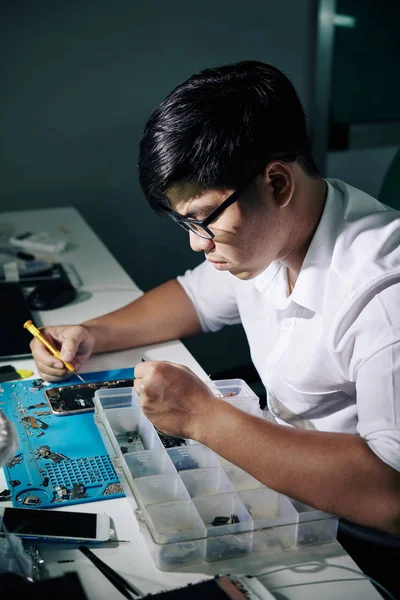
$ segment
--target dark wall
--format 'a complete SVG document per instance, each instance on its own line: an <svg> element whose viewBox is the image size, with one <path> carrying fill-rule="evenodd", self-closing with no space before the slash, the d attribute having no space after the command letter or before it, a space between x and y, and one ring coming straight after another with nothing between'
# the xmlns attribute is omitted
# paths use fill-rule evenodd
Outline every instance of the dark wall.
<svg viewBox="0 0 400 600"><path fill-rule="evenodd" d="M186 233L151 212L139 188L136 171L138 144L143 127L151 111L172 88L194 72L206 67L246 59L257 59L274 64L286 72L295 85L307 108L310 96L314 0L288 0L279 4L271 0L206 0L196 3L181 0L136 2L132 1L14 1L1 3L0 26L2 99L1 122L0 211L71 205L75 205L137 284L146 290L199 263L202 257L190 251ZM187 344L201 364L209 371L248 360L247 349L239 327L191 341Z"/></svg>

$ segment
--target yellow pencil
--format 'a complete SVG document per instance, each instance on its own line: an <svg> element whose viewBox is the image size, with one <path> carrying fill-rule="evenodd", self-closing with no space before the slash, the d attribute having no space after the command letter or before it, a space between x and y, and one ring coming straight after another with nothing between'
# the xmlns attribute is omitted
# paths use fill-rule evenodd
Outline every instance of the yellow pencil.
<svg viewBox="0 0 400 600"><path fill-rule="evenodd" d="M35 326L31 320L29 320L24 323L24 328L26 329L36 338L51 352L54 357L58 359L64 364L68 371L74 374L85 384L85 381L77 372L71 363L62 359L59 351L51 345L49 341L45 339L43 335L40 332Z"/></svg>

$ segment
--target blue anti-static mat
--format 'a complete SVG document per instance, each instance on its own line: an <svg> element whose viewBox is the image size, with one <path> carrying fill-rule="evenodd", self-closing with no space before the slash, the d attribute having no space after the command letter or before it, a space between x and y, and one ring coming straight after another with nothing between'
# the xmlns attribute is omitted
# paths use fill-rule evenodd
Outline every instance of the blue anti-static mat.
<svg viewBox="0 0 400 600"><path fill-rule="evenodd" d="M3 467L14 506L30 508L49 508L70 504L76 504L124 496L122 488L94 421L94 412L58 416L53 414L37 416L35 412L46 412L49 408L43 391L52 387L75 385L82 383L74 376L67 381L36 389L34 380L29 380L0 384L0 407L6 415L16 425L20 444L16 455ZM128 379L133 378L133 368L117 370L85 373L84 378L87 383ZM56 461L38 454L40 447L49 446L51 451L65 457ZM27 416L36 417L48 425L44 430L27 426ZM34 405L46 403L47 405L39 408Z"/></svg>

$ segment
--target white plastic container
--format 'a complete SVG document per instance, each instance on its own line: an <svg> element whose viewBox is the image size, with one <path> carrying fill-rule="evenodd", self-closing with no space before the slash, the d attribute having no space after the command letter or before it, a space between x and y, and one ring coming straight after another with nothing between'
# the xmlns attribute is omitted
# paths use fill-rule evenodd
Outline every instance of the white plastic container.
<svg viewBox="0 0 400 600"><path fill-rule="evenodd" d="M337 518L273 491L241 469L194 440L186 440L184 445L165 448L156 430L143 413L134 388L97 390L95 394L95 421L138 522L139 526L156 566L163 570L175 570L185 566L254 554L268 554L282 552L304 546L331 542L336 539ZM258 399L243 380L228 380L220 382L210 382L215 393L239 408L258 415Z"/></svg>
<svg viewBox="0 0 400 600"><path fill-rule="evenodd" d="M226 380L220 380L214 381L210 380L206 382L209 387L213 390L215 394L222 398L226 399L231 398L258 398L251 389L246 382L240 379L228 379Z"/></svg>
<svg viewBox="0 0 400 600"><path fill-rule="evenodd" d="M242 379L232 379L228 380L222 380L214 381L210 380L206 383L217 397L221 398L240 409L246 412L257 416L261 416L262 412L259 405L259 398L247 384Z"/></svg>

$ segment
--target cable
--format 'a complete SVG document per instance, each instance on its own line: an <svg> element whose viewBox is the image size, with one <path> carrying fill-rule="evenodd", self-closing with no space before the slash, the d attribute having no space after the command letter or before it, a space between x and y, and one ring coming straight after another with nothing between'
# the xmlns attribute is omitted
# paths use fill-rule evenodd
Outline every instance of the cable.
<svg viewBox="0 0 400 600"><path fill-rule="evenodd" d="M282 567L268 572L264 572L255 576L258 578L265 576L270 575L281 571L290 570L300 567L311 566L327 567L331 567L345 570L360 575L360 571L346 566L336 564L328 563L322 563L314 561L314 562L299 563L286 567ZM368 580L383 591L389 596L390 600L396 600L396 598L381 584L373 578L367 575L361 573L361 575L357 580ZM316 583L325 583L328 581L319 581L317 582L309 582L302 584L294 584L297 585L310 585ZM289 586L278 586L274 588L267 588L270 590L286 587Z"/></svg>

